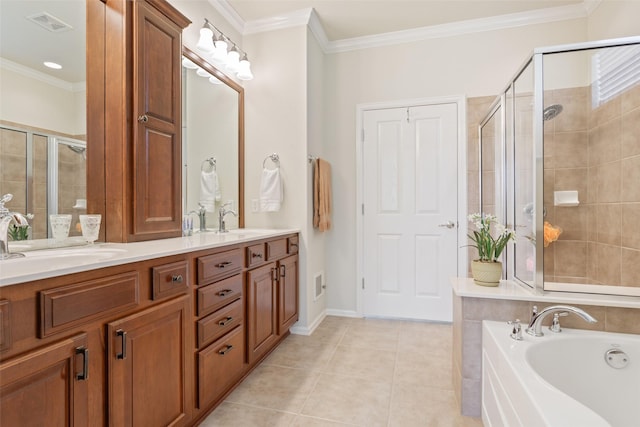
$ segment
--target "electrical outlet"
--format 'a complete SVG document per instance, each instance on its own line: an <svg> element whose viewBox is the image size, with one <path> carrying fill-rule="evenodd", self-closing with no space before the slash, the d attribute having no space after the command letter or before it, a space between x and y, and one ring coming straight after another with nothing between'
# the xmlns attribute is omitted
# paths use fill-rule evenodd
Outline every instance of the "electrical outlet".
<svg viewBox="0 0 640 427"><path fill-rule="evenodd" d="M253 199L251 200L252 212L255 213L259 212L259 200L257 199Z"/></svg>

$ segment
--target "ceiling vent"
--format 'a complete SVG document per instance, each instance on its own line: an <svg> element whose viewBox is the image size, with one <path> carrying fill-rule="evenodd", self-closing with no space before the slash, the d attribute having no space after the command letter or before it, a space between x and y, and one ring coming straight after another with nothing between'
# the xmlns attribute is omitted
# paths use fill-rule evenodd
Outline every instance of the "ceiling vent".
<svg viewBox="0 0 640 427"><path fill-rule="evenodd" d="M42 12L33 15L27 16L27 19L35 23L49 31L57 33L67 31L73 28L68 24L46 12Z"/></svg>

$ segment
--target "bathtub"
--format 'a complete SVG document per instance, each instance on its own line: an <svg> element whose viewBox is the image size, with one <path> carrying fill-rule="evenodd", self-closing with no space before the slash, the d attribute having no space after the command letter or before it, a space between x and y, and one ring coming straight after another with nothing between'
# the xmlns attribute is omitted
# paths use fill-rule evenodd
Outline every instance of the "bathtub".
<svg viewBox="0 0 640 427"><path fill-rule="evenodd" d="M571 329L565 329L556 335L544 327L545 336L536 338L523 332L523 341L516 341L509 337L511 327L504 322L483 321L482 378L482 417L485 427L511 426L534 427L542 426L559 427L640 427L640 335L619 334Z"/></svg>

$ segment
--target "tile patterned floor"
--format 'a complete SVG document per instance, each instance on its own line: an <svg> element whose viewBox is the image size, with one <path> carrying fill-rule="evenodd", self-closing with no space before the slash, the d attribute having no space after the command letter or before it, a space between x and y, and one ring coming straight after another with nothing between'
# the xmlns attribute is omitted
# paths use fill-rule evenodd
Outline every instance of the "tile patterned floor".
<svg viewBox="0 0 640 427"><path fill-rule="evenodd" d="M291 335L259 366L238 387L210 416L201 423L200 427L321 427L342 426L391 427L482 427L481 420L460 415L452 386L451 369L452 335L451 326L431 323L373 319L354 319L328 316L311 336Z"/></svg>

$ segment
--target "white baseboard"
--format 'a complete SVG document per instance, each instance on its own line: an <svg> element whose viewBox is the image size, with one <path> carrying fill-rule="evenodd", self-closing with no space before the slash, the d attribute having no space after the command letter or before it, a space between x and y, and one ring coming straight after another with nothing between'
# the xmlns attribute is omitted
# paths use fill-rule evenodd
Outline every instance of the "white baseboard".
<svg viewBox="0 0 640 427"><path fill-rule="evenodd" d="M316 328L320 325L326 316L327 312L323 310L309 326L299 326L295 325L290 328L290 333L299 335L303 335L307 336L311 335Z"/></svg>
<svg viewBox="0 0 640 427"><path fill-rule="evenodd" d="M356 312L357 311L347 310L327 309L326 311L326 315L336 316L343 317L360 318L363 317Z"/></svg>

